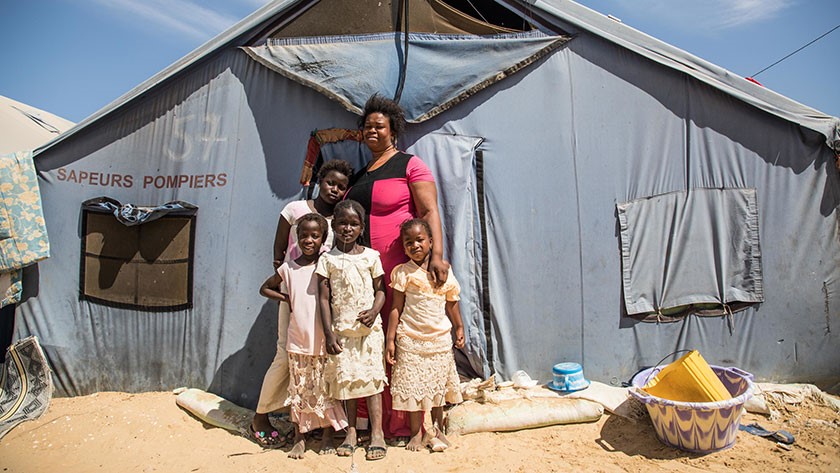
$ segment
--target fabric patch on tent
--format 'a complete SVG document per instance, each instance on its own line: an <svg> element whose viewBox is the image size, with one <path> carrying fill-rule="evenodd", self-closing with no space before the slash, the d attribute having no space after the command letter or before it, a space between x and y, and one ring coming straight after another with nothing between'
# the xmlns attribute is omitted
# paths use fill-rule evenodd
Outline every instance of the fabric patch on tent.
<svg viewBox="0 0 840 473"><path fill-rule="evenodd" d="M195 206L188 204L189 208L171 211L143 224L126 226L110 212L100 209L95 204L83 208L82 225L82 240L80 290L82 299L112 306L153 311L171 311L192 308L193 256L195 232Z"/></svg>
<svg viewBox="0 0 840 473"><path fill-rule="evenodd" d="M483 36L410 33L404 89L401 98L406 120L415 123L427 120L461 102L467 98L542 58L568 42L570 37L546 35L536 30L529 32ZM263 46L243 47L244 51L256 61L288 78L317 91L338 102L350 112L360 115L368 98L375 93L390 95L398 88L404 55L401 32L376 34L280 39L271 39Z"/></svg>
<svg viewBox="0 0 840 473"><path fill-rule="evenodd" d="M5 361L2 367L3 371L0 383L0 440L4 437L9 431L22 422L36 419L46 411L51 399L53 390L51 372L43 352L36 338L32 336L19 341L8 348Z"/></svg>
<svg viewBox="0 0 840 473"><path fill-rule="evenodd" d="M19 269L49 257L49 245L37 177L31 151L4 155L0 156L0 271Z"/></svg>
<svg viewBox="0 0 840 473"><path fill-rule="evenodd" d="M177 213L192 212L198 208L192 204L181 201L174 201L163 204L159 206L139 206L132 204L122 204L117 200L106 197L99 197L83 202L83 207L90 210L109 212L114 214L115 218L123 224L129 226L137 225L153 221L165 215L173 213Z"/></svg>
<svg viewBox="0 0 840 473"><path fill-rule="evenodd" d="M695 306L708 309L707 303L725 307L741 303L756 303L764 300L758 228L758 216L755 189L695 189L654 196L617 204L620 228L623 288L627 315L651 314L657 317L672 315L673 310L685 306Z"/></svg>

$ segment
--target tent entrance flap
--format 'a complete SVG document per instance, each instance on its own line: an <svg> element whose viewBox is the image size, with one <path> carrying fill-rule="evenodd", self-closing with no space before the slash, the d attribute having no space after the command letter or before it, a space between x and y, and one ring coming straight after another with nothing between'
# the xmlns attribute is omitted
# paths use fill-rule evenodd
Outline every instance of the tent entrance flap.
<svg viewBox="0 0 840 473"><path fill-rule="evenodd" d="M459 373L471 375L476 374L485 377L494 371L492 365L492 340L488 337L491 312L487 295L489 289L486 278L481 276L486 273L487 251L483 229L486 221L483 203L483 181L477 172L483 159L483 153L480 148L485 138L479 137L435 132L422 136L405 151L422 157L437 178L436 183L438 190L446 258L451 262L453 274L458 274L461 291L460 309L466 337L466 345L457 359Z"/></svg>
<svg viewBox="0 0 840 473"><path fill-rule="evenodd" d="M470 36L409 33L410 58L406 68L406 77L401 103L409 122L422 122L448 109L487 87L515 73L566 44L570 37L548 36L538 31L486 36ZM242 48L248 55L261 64L286 77L319 92L336 101L349 111L359 115L367 99L376 92L391 97L398 86L403 57L401 32L379 34L279 39L270 39L266 45Z"/></svg>

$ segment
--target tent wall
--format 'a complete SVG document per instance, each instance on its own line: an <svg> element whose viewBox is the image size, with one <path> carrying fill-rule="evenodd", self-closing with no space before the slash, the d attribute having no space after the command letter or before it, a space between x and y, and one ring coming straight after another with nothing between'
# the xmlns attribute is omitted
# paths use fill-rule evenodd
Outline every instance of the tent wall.
<svg viewBox="0 0 840 473"><path fill-rule="evenodd" d="M765 380L820 382L836 378L840 262L837 219L838 175L822 136L758 110L686 76L591 35L581 34L564 48L426 122L410 126L400 145L421 155L437 173L449 257L464 288L471 365L508 376L520 368L545 381L553 364L565 360L583 361L587 377L616 384L679 348L698 348L713 364L738 366ZM226 49L153 90L109 118L85 128L37 157L45 215L54 256L38 265L38 275L29 274L39 287L18 310L17 337L38 334L54 370L59 394L74 395L103 390L143 391L189 385L208 389L252 408L276 341L276 306L258 295L258 286L271 272L271 245L280 208L300 195L298 175L311 129L355 126L355 117L324 97L253 62L239 49ZM693 188L755 188L757 195L766 300L728 319L691 317L673 324L638 323L624 316L616 203ZM131 203L154 205L178 199L198 205L194 263L194 308L182 312L156 313L111 308L79 300L80 202L103 195ZM155 188L154 176L205 175L226 175L222 186ZM117 174L133 176L131 188L70 182L68 170Z"/></svg>
<svg viewBox="0 0 840 473"><path fill-rule="evenodd" d="M276 305L259 296L259 286L272 272L272 243L279 212L286 203L301 197L298 181L309 133L327 123L333 126L355 127L355 119L320 95L259 66L238 49L227 50L167 86L156 89L112 120L101 122L37 157L45 216L54 256L39 266L40 292L20 306L16 335L38 334L57 377L59 394L80 395L102 390L145 391L186 385L212 389L244 405L255 404L265 369L273 358L277 327ZM194 259L194 307L189 310L159 313L114 308L79 300L80 207L83 200L103 195L137 205L156 205L179 199L198 205ZM81 171L133 177L131 187L92 185L89 177L82 183L76 182ZM214 186L192 180L176 188L155 188L156 176L214 176Z"/></svg>
<svg viewBox="0 0 840 473"><path fill-rule="evenodd" d="M424 126L423 133L440 126L444 132L483 137L487 196L491 289L496 368L506 377L521 368L543 379L549 379L551 364L563 360L582 360L589 377L615 383L628 379L639 367L651 365L677 349L698 348L715 364L739 366L755 373L760 379L835 382L840 354L835 349L839 296L837 290L840 262L837 221L838 178L833 155L819 134L775 118L694 80L589 35L582 35L534 69L475 97L468 112L455 110ZM616 203L670 192L700 188L756 188L766 301L733 316L731 330L727 318L690 318L671 324L638 323L623 316L620 257Z"/></svg>

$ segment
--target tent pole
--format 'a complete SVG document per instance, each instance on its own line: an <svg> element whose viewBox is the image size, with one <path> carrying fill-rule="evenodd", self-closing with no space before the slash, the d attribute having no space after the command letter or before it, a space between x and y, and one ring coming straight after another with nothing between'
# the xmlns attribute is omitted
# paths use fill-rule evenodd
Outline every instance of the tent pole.
<svg viewBox="0 0 840 473"><path fill-rule="evenodd" d="M401 0L400 4L400 8L403 14L402 17L404 41L404 48L403 62L401 66L399 84L394 96L394 101L399 103L400 101L404 86L406 75L408 57L409 39L408 37L409 33L409 0Z"/></svg>

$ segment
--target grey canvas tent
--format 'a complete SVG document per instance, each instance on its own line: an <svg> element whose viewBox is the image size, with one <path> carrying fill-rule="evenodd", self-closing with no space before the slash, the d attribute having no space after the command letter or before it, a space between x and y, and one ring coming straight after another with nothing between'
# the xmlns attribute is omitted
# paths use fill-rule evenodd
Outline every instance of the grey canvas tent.
<svg viewBox="0 0 840 473"><path fill-rule="evenodd" d="M741 367L763 380L835 383L840 373L840 247L838 240L840 122L575 3L562 0L500 0L492 4L506 20L494 26L448 10L439 1L410 1L407 43L397 1L278 1L267 5L42 148L36 158L52 256L25 273L25 300L17 309L16 336L38 335L53 368L59 394L76 395L102 390L145 391L188 385L208 389L252 408L276 341L276 307L259 296L257 287L270 272L272 239L280 208L308 190L299 183L312 130L355 129L358 110L370 94L400 95L411 122L399 146L424 158L437 177L448 257L464 289L462 304L469 342L458 360L463 370L506 378L519 368L546 382L554 362L579 360L589 378L616 384L678 349L697 348L712 364ZM171 202L146 223L126 226L109 212L123 204L155 207ZM321 159L343 157L359 165L366 157L357 142L341 141L321 146Z"/></svg>

